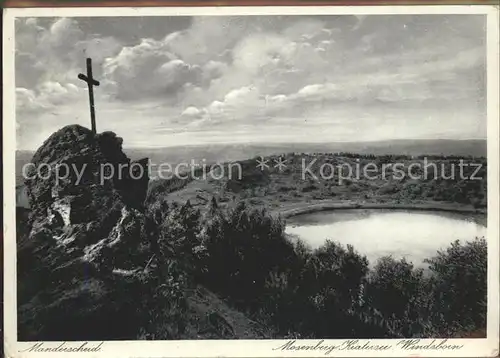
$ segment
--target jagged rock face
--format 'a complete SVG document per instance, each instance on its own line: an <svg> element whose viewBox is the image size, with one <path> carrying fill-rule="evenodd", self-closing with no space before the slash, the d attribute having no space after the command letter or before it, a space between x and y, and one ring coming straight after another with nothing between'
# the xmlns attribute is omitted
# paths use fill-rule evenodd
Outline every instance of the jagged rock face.
<svg viewBox="0 0 500 358"><path fill-rule="evenodd" d="M142 193L148 182L147 169L147 164L144 160L139 164L145 166L141 178L133 177L134 167L122 150L122 140L110 131L95 135L90 130L77 125L70 125L63 128L49 137L36 152L32 160L33 165L25 182L30 205L34 212L44 211L56 200L61 197L78 197L83 200L84 193L102 189L118 191L123 201L128 205L140 209L146 197L137 197L137 192ZM92 202L85 204L86 212L93 215L101 203L97 202ZM75 206L82 207L83 202L78 202Z"/></svg>
<svg viewBox="0 0 500 358"><path fill-rule="evenodd" d="M130 162L130 169L131 176L133 180L134 186L134 190L130 190L127 186L128 185L127 181L119 183L123 185L122 190L128 194L127 198L129 202L134 203L141 203L141 206L145 201L147 196L149 183L149 177L148 173L149 167L149 158L144 158L139 160Z"/></svg>
<svg viewBox="0 0 500 358"><path fill-rule="evenodd" d="M129 174L102 177L102 166L117 170L121 164L123 168L131 162L121 150L122 140L109 132L95 135L88 129L76 125L66 127L55 133L38 149L33 158L34 168L67 164L73 173L66 173L57 179L55 175L26 179L26 185L32 211L30 224L25 237L18 237L18 288L19 340L49 340L134 339L138 329L140 317L137 313L138 300L144 287L145 274L143 269L151 255L149 244L143 237L144 216L140 209L145 196L140 196L148 179L132 180Z"/></svg>
<svg viewBox="0 0 500 358"><path fill-rule="evenodd" d="M112 133L92 134L89 130L79 126L68 126L53 134L34 155L33 164L38 165L73 164L79 174L57 179L53 176L25 180L31 211L17 207L17 257L18 341L64 341L157 339L210 338L260 338L264 337L249 319L232 309L221 299L206 290L187 290L181 294L190 296L185 302L174 294L178 289L178 281L172 281L172 274L162 270L166 266L165 255L160 255L155 228L150 217L146 218L140 207L147 193L148 178L122 173L122 177L108 177L101 182L99 174L101 163L114 168L130 162L121 150L121 140ZM138 162L147 171L146 159Z"/></svg>

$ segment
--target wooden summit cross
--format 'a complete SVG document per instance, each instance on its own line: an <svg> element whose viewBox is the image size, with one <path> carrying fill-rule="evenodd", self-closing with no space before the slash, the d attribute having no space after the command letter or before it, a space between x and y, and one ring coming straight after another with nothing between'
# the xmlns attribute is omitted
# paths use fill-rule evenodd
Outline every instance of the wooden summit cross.
<svg viewBox="0 0 500 358"><path fill-rule="evenodd" d="M93 86L98 86L100 85L99 81L95 80L92 76L92 67L91 58L86 58L87 71L87 75L79 73L78 78L86 82L88 86L90 106L91 124L93 133L96 134L95 111L94 105Z"/></svg>

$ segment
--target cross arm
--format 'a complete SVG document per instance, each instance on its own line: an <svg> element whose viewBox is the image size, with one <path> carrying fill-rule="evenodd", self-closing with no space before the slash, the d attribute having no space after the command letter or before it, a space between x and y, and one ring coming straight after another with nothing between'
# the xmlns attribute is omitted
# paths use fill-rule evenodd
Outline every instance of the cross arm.
<svg viewBox="0 0 500 358"><path fill-rule="evenodd" d="M92 78L89 79L86 75L80 73L78 76L79 79L84 81L88 83L90 85L99 86L100 84L100 82Z"/></svg>

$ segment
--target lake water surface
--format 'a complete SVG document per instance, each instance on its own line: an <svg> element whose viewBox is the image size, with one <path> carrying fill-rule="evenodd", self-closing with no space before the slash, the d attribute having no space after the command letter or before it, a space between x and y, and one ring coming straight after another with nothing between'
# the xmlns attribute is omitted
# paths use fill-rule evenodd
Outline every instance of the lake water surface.
<svg viewBox="0 0 500 358"><path fill-rule="evenodd" d="M344 245L350 244L361 254L366 255L372 265L380 256L391 255L397 259L404 257L419 267L425 267L423 260L434 256L438 250L448 247L451 242L457 240L462 242L472 240L476 237L486 237L485 219L471 218L464 214L454 213L414 211L376 210L351 209L345 210L325 211L300 215L287 219L286 233L293 238L300 238L314 249L324 244L327 239L338 242Z"/></svg>

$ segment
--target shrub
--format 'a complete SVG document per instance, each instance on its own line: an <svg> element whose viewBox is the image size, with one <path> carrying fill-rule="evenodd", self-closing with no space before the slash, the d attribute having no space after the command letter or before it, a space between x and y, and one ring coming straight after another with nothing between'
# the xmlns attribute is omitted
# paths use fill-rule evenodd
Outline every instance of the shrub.
<svg viewBox="0 0 500 358"><path fill-rule="evenodd" d="M343 338L356 337L357 327L359 323L359 318L357 314L362 304L361 295L363 286L368 270L368 260L356 252L352 246L348 245L347 248L328 240L323 246L314 251L312 257L306 262L306 268L309 276L304 284L308 289L308 293L317 311L315 321L310 324L315 326L314 333L318 336L332 338ZM337 324L342 321L342 325Z"/></svg>
<svg viewBox="0 0 500 358"><path fill-rule="evenodd" d="M433 306L431 307L433 323L439 330L442 335L449 336L459 333L469 332L478 328L484 328L486 324L487 286L487 244L485 238L478 238L473 241L462 244L456 241L444 251L439 251L435 257L426 260L432 273L431 280L431 287L433 299Z"/></svg>
<svg viewBox="0 0 500 358"><path fill-rule="evenodd" d="M158 237L157 251L162 258L159 262L175 259L181 272L220 295L256 320L270 325L277 337L312 338L374 338L453 336L486 327L486 241L482 238L466 244L454 243L445 251L426 261L429 265L428 273L416 268L409 262L388 257L382 258L369 270L368 260L349 245L345 247L333 241L328 241L320 248L312 250L300 240L292 242L286 237L282 220L269 214L265 210L248 208L243 201L231 208L220 208L213 198L202 214L188 203L182 206L159 202L149 207L145 228L152 235ZM170 273L172 268L166 265L158 271L163 275L158 282L162 289L152 295L163 305L158 308L162 313L153 320L159 322L160 317L171 317L170 322L181 322L184 313L182 291L186 287L183 278ZM174 337L182 332L182 324L169 325L160 329L162 337Z"/></svg>
<svg viewBox="0 0 500 358"><path fill-rule="evenodd" d="M396 260L391 257L384 257L379 260L370 274L366 287L365 297L366 303L373 309L378 311L382 319L391 321L387 334L392 337L408 337L418 335L423 332L424 327L420 319L428 313L428 309L429 301L426 294L426 282L424 278L422 269L415 269L412 264L408 262L404 259Z"/></svg>
<svg viewBox="0 0 500 358"><path fill-rule="evenodd" d="M236 299L245 301L247 305L252 306L262 299L262 293L269 274L273 269L286 264L286 259L293 251L292 245L284 238L283 233L284 226L280 219L269 216L264 210L249 210L244 203L239 203L237 207L224 213L217 207L213 207L205 217L204 222L202 245L206 250L202 265L204 269L202 276L207 284Z"/></svg>
<svg viewBox="0 0 500 358"><path fill-rule="evenodd" d="M187 320L187 303L185 295L187 284L186 278L177 261L167 259L164 263L161 270L144 279L144 284L150 291L139 302L144 319L138 339L180 339L185 332Z"/></svg>

